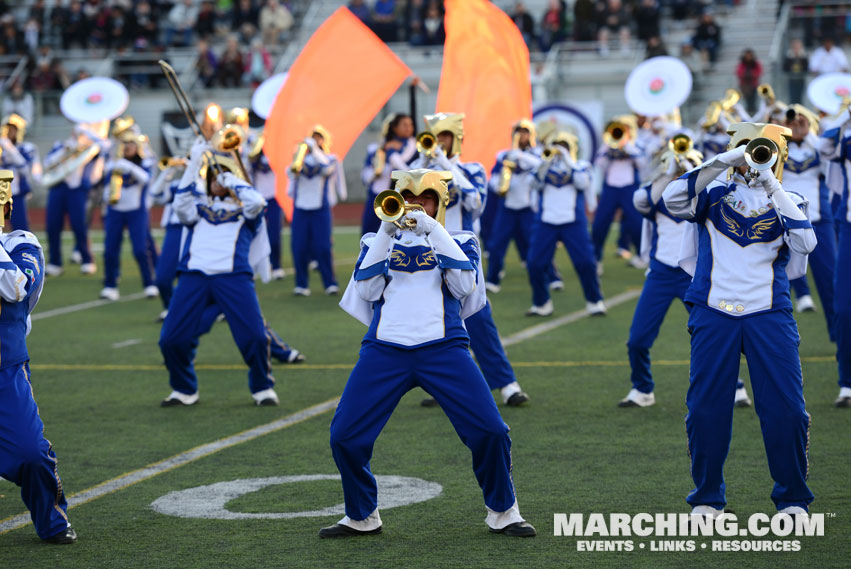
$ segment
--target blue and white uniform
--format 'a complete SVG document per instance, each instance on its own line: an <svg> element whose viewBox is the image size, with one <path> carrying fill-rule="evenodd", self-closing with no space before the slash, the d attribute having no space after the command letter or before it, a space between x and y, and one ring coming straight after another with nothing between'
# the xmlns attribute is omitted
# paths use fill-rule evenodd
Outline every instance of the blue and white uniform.
<svg viewBox="0 0 851 569"><path fill-rule="evenodd" d="M164 309L168 309L173 292L173 284L176 277L180 254L180 245L183 227L173 206L174 196L180 184L180 178L176 175L183 170L176 167L170 167L160 173L150 185L150 196L154 204L163 206L160 226L165 230L165 234L155 269L155 280Z"/></svg>
<svg viewBox="0 0 851 569"><path fill-rule="evenodd" d="M824 167L817 150L820 143L816 135L809 133L801 143L792 141L788 142L789 154L784 166L783 185L785 189L802 195L808 202L807 214L817 236L818 244L808 259L823 308L831 341L835 341L834 332L834 277L836 261L836 239L828 189L823 180ZM791 285L798 298L811 294L806 275L791 281Z"/></svg>
<svg viewBox="0 0 851 569"><path fill-rule="evenodd" d="M337 286L333 265L332 240L332 221L331 208L340 200L346 200L346 186L341 164L336 156L324 154L318 147L313 139L309 138L305 142L311 147L311 151L307 153L300 173L294 174L289 170L290 182L287 190L294 202L291 237L291 243L297 289L309 289L309 272L308 267L311 260L317 261L324 289Z"/></svg>
<svg viewBox="0 0 851 569"><path fill-rule="evenodd" d="M121 251L124 229L128 230L134 257L139 267L143 288L154 285L154 271L156 260L148 246L149 225L148 202L148 187L150 183L152 170L155 166L154 160L149 158L137 161L122 158L107 163L105 180L111 180L113 173L120 173L123 181L119 201L114 204L109 204L110 192L110 183L104 184L104 203L108 203L104 223L104 287L116 288L119 280Z"/></svg>
<svg viewBox="0 0 851 569"><path fill-rule="evenodd" d="M536 173L541 163L541 158L533 147L522 150L518 149L502 151L498 153L494 167L491 172L488 197L499 195L496 191L500 182L500 175L505 161L509 160L515 163L508 190L505 196L498 197L497 207L489 234L487 282L499 286L501 279L500 275L504 267L504 259L508 246L513 238L521 259L527 260L530 238L535 217L533 210L534 191L536 187Z"/></svg>
<svg viewBox="0 0 851 569"><path fill-rule="evenodd" d="M597 152L593 165L603 173L603 186L598 207L592 225L591 237L597 260L602 260L603 249L608 232L616 211L620 208L622 217L622 232L626 234L629 242L636 247L640 247L641 219L632 202L632 197L640 182L640 173L645 167L646 157L636 145L629 143L622 149L612 149L604 145Z"/></svg>
<svg viewBox="0 0 851 569"><path fill-rule="evenodd" d="M832 173L836 174L835 179L830 179L833 190L840 192L837 199L838 207L833 213L838 227L837 256L834 285L834 291L842 291L851 281L851 119L844 113L834 124L826 124L819 145L819 149L822 159L831 160ZM834 330L837 346L837 357L839 375L840 399L851 398L851 294L835 294L834 301Z"/></svg>
<svg viewBox="0 0 851 569"><path fill-rule="evenodd" d="M276 184L275 175L264 152L261 152L256 159L250 161L250 164L254 185L257 190L267 202L267 206L265 216L267 232L271 249L270 258L272 270L281 270L282 248L282 229L284 213L276 197Z"/></svg>
<svg viewBox="0 0 851 569"><path fill-rule="evenodd" d="M596 210L596 196L592 187L592 167L586 160L574 162L566 151L559 150L553 159L540 165L536 172L536 178L540 194L538 209L533 225L527 259L527 268L533 295L533 305L540 308L550 300L548 274L551 269L558 240L563 243L570 257L578 276L587 302L596 303L602 300L593 247L590 238L585 210L587 205L590 211Z"/></svg>
<svg viewBox="0 0 851 569"><path fill-rule="evenodd" d="M200 169L190 161L173 201L173 206L180 221L185 226L178 269L178 280L161 333L159 344L168 369L172 390L187 396L194 396L199 391L193 361L200 333L199 323L208 307L214 304L224 313L235 341L249 369L248 378L251 394L257 394L273 388L275 380L271 372L269 345L271 341L262 316L254 285L255 267L268 259L268 246L262 224L266 202L254 188L229 173L219 176L225 186L234 191L240 202L230 197L213 199L200 189L194 173Z"/></svg>
<svg viewBox="0 0 851 569"><path fill-rule="evenodd" d="M57 460L50 442L44 438L44 426L40 418L30 382L29 357L25 340L31 325L29 316L38 301L43 286L44 272L44 258L41 246L35 236L25 231L14 231L0 236L0 323L0 476L21 487L21 496L30 513L38 536L44 540L64 531L68 527L67 504L57 469Z"/></svg>
<svg viewBox="0 0 851 569"><path fill-rule="evenodd" d="M715 156L726 151L731 137L726 132L726 130L713 130L709 132L701 128L694 141L694 147L703 154L705 160L709 160Z"/></svg>
<svg viewBox="0 0 851 569"><path fill-rule="evenodd" d="M11 191L14 201L11 217L12 226L17 230L29 231L29 223L27 211L27 202L28 196L32 191L34 183L39 182L41 175L41 163L37 147L32 143L24 141L17 145L8 139L0 139L0 146L2 146L2 156L0 156L0 169L8 169L13 171L14 177L11 183Z"/></svg>
<svg viewBox="0 0 851 569"><path fill-rule="evenodd" d="M665 207L674 215L689 220L679 258L679 265L694 275L684 300L692 306L689 317L691 340L690 385L686 400L688 411L686 423L694 489L686 500L694 507L702 505L722 510L726 503L723 467L731 441L733 405L741 353L746 357L763 434L770 471L775 483L772 498L778 510L793 506L804 508L814 499L806 483L808 471L807 445L810 416L805 409L798 344L800 339L792 311L787 270L793 278L805 271L806 256L816 245L816 236L804 212L805 202L800 196L785 192L770 171L749 184L737 173L728 184L715 180L728 165L743 163L743 146L717 157L669 184L663 194Z"/></svg>
<svg viewBox="0 0 851 569"><path fill-rule="evenodd" d="M486 523L495 530L523 520L519 512L512 482L509 429L502 419L479 369L470 355L463 317L482 308L485 298L479 271L480 251L473 233L449 234L439 223L428 235L417 236L413 231L401 231L392 236L382 230L362 237L360 256L340 307L369 327L361 346L359 358L349 378L331 424L331 449L342 478L346 516L339 522L361 531L374 530L382 524L377 509L377 487L369 466L374 442L403 395L418 385L436 398L466 446L472 451L474 473L480 485L488 511ZM417 303L416 318L411 320L411 302Z"/></svg>
<svg viewBox="0 0 851 569"><path fill-rule="evenodd" d="M361 179L367 191L362 218L361 234L376 232L380 225L380 220L376 217L373 205L375 197L382 191L390 188L390 175L393 170L407 170L410 164L417 156L417 146L414 138L398 139L403 145L401 149L389 148L385 151L385 166L380 176L375 177L374 162L375 156L380 147L378 143L369 144L361 175Z"/></svg>
<svg viewBox="0 0 851 569"><path fill-rule="evenodd" d="M472 231L474 219L482 209L485 195L486 177L484 167L478 163L461 163L457 154L448 159L441 151L439 156L430 159L421 155L411 166L412 169L426 168L453 172L453 179L448 183L450 199L445 212L445 224L448 231ZM505 402L513 394L520 391L515 375L506 355L493 319L491 307L488 300L483 308L465 319L465 325L470 338L470 345L490 389L500 389Z"/></svg>

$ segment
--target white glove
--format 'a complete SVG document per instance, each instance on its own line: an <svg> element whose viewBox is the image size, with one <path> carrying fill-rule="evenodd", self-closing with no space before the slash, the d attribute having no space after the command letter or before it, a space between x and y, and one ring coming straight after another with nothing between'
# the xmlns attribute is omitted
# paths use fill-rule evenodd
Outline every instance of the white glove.
<svg viewBox="0 0 851 569"><path fill-rule="evenodd" d="M193 144L190 150L190 161L199 165L205 152L210 150L209 144L202 137L198 137Z"/></svg>
<svg viewBox="0 0 851 569"><path fill-rule="evenodd" d="M745 144L734 149L718 154L715 158L716 161L720 161L728 166L735 167L746 164L744 157L745 153Z"/></svg>
<svg viewBox="0 0 851 569"><path fill-rule="evenodd" d="M505 156L505 160L508 160L516 163L518 159L519 151L514 149L513 149L509 151L508 151Z"/></svg>
<svg viewBox="0 0 851 569"><path fill-rule="evenodd" d="M395 235L398 229L394 223L390 222L382 221L380 228L381 232L385 233L391 237Z"/></svg>
<svg viewBox="0 0 851 569"><path fill-rule="evenodd" d="M668 165L666 170L666 174L671 177L674 177L677 173L679 168L678 167L677 161L674 157L670 157L668 161Z"/></svg>
<svg viewBox="0 0 851 569"><path fill-rule="evenodd" d="M113 163L113 168L119 172L126 173L130 172L135 165L130 161L122 157Z"/></svg>
<svg viewBox="0 0 851 569"><path fill-rule="evenodd" d="M0 138L0 146L2 146L4 150L8 150L13 147L13 144L10 139L6 138Z"/></svg>
<svg viewBox="0 0 851 569"><path fill-rule="evenodd" d="M436 142L434 153L434 159L438 166L444 170L452 170L452 165L445 153L441 145Z"/></svg>
<svg viewBox="0 0 851 569"><path fill-rule="evenodd" d="M781 185L771 169L761 170L756 179L762 184L768 196L772 196L776 191L781 189Z"/></svg>
<svg viewBox="0 0 851 569"><path fill-rule="evenodd" d="M234 189L241 184L241 180L234 174L230 172L221 172L217 177L217 181L223 186L230 189Z"/></svg>
<svg viewBox="0 0 851 569"><path fill-rule="evenodd" d="M312 151L317 149L317 143L315 139L311 136L306 138L305 137L304 143L308 145L308 146Z"/></svg>
<svg viewBox="0 0 851 569"><path fill-rule="evenodd" d="M568 149L560 145L556 145L557 150L561 155L565 163L568 167L572 169L574 165L573 157Z"/></svg>
<svg viewBox="0 0 851 569"><path fill-rule="evenodd" d="M416 221L416 225L413 229L414 233L420 236L424 234L429 235L435 228L438 224L438 222L423 211L416 210L406 214L406 217Z"/></svg>

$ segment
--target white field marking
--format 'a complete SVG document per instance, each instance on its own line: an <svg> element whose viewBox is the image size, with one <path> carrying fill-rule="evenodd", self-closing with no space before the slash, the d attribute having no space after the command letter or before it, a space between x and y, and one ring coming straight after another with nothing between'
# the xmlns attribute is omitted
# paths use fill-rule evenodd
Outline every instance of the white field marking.
<svg viewBox="0 0 851 569"><path fill-rule="evenodd" d="M589 316L585 310L580 310L566 315L522 330L503 339L502 342L503 346L509 346L532 338L539 335L557 328L563 325L568 324ZM639 296L641 290L628 290L604 301L606 307L610 308L626 302Z"/></svg>
<svg viewBox="0 0 851 569"><path fill-rule="evenodd" d="M142 343L144 341L141 339L129 339L124 341L114 343L110 346L115 349L118 349L135 345Z"/></svg>
<svg viewBox="0 0 851 569"><path fill-rule="evenodd" d="M228 448L289 427L336 408L339 401L339 396L282 418L194 448L166 459L122 475L67 497L69 509L85 504L104 496L213 454ZM0 520L0 535L27 525L31 523L30 514L26 513Z"/></svg>

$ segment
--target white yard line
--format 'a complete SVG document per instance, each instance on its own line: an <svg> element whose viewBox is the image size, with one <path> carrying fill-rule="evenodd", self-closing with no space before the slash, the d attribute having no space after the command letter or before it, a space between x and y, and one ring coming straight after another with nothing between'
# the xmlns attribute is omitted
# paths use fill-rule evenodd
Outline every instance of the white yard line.
<svg viewBox="0 0 851 569"><path fill-rule="evenodd" d="M123 341L114 343L110 346L114 349L118 349L132 346L137 345L142 343L144 341L141 339L130 339Z"/></svg>
<svg viewBox="0 0 851 569"><path fill-rule="evenodd" d="M144 292L140 292L124 296L117 301L113 301L104 299L100 299L74 305L71 305L45 311L38 311L30 317L33 321L67 314L98 307L104 305L131 301L145 298Z"/></svg>

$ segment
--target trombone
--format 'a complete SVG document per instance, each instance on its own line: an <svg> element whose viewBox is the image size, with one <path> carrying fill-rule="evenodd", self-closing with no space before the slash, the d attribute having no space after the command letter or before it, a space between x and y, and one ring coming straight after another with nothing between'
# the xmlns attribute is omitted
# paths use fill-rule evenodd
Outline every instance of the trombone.
<svg viewBox="0 0 851 569"><path fill-rule="evenodd" d="M404 224L398 220L411 211L425 211L421 205L417 204L409 204L405 203L403 198L397 191L388 189L381 192L377 195L374 201L374 210L375 214L380 220L393 223L401 229L411 229L416 227L416 220L409 218L404 219Z"/></svg>

